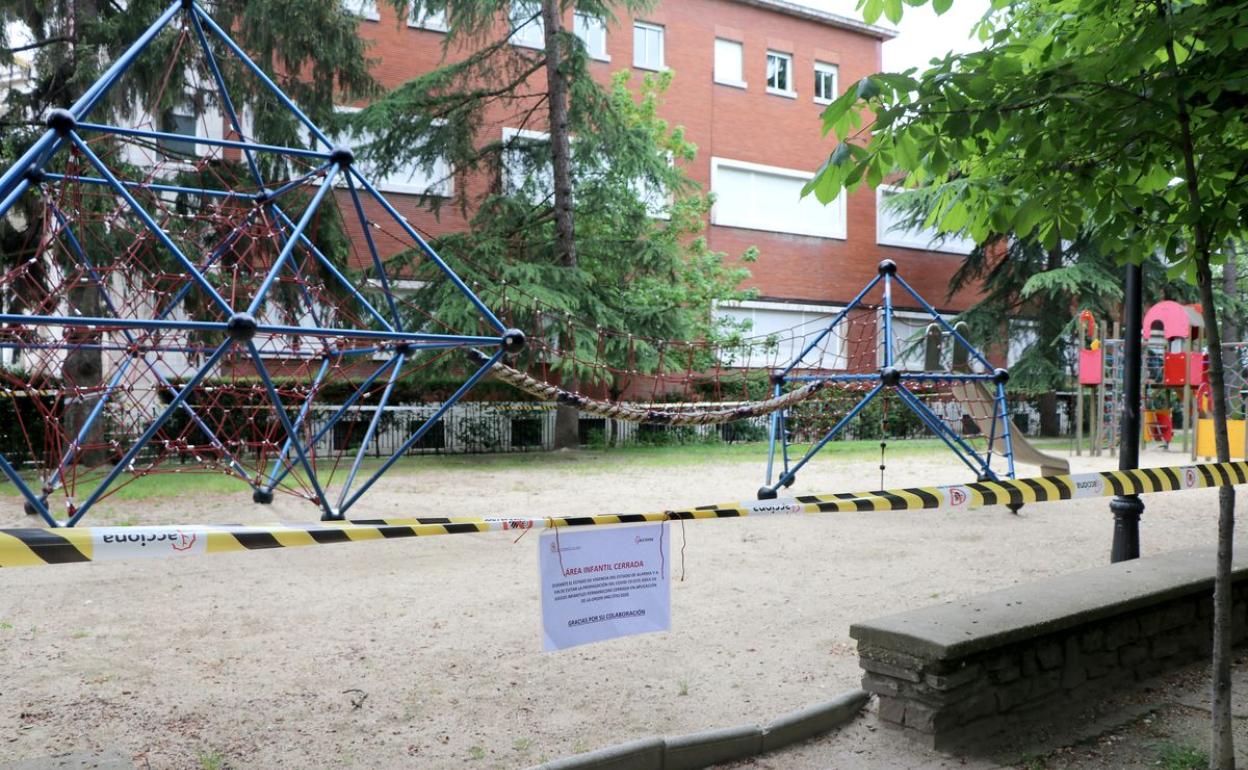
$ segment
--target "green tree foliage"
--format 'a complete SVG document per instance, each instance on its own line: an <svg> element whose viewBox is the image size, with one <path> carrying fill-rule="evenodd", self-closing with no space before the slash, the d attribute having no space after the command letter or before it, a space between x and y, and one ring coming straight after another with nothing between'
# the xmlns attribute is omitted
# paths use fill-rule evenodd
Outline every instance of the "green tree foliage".
<svg viewBox="0 0 1248 770"><path fill-rule="evenodd" d="M452 204L471 213L471 230L438 238L433 246L491 302L513 288L511 307L523 307L521 296L533 297L568 319L554 327L525 331L552 340L565 354L548 361L567 381L598 385L604 370L584 365L597 360L619 368L687 367L691 362L663 359L657 346L628 338L628 334L678 340L714 338L717 331L710 310L713 301L750 296L736 288L749 273L724 265L724 255L710 250L703 235L710 202L683 169L695 157L696 147L658 115L660 103L674 76L669 72L630 82L629 72L620 72L606 86L592 79L583 43L569 31L560 33L561 73L568 83L568 112L577 260L571 265L564 259L556 230L551 175L551 142L524 136L502 137L498 124L546 133L544 50L511 45L504 21L510 2L430 2L422 7L449 12L448 52L467 39L473 46L463 59L448 57L445 65L398 87L353 117L355 127L377 138L365 152L381 169L445 159L460 178L470 171L492 181L484 188L458 183ZM477 317L455 292L431 284L415 302L450 328L473 329ZM575 7L612 21L616 9L640 7L641 3L580 3ZM599 327L625 332L599 346ZM626 383L614 378L605 384L616 391ZM523 326L528 319L522 311L515 321Z"/></svg>
<svg viewBox="0 0 1248 770"><path fill-rule="evenodd" d="M1155 255L1198 287L1205 320L1219 461L1229 459L1222 357L1211 266L1222 261L1221 245L1245 232L1248 201L1248 124L1242 116L1248 100L1248 6L1243 3L1102 0L996 1L978 30L987 48L934 61L926 71L873 75L853 85L823 113L824 125L842 140L807 188L827 202L843 188L875 183L899 169L910 183L936 190L928 223L948 232L965 231L980 241L1000 232L1035 238L1048 250L1088 232L1114 259L1139 262ZM1233 520L1233 489L1220 489L1219 544L1215 607L1214 764L1232 768L1229 657L1229 575ZM866 17L902 14L901 0L864 0Z"/></svg>

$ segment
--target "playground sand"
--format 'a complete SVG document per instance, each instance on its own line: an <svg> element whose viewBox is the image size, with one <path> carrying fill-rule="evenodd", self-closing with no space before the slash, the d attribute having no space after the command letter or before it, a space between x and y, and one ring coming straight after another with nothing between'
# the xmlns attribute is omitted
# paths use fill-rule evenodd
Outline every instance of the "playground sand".
<svg viewBox="0 0 1248 770"><path fill-rule="evenodd" d="M848 628L853 621L1106 563L1113 526L1106 499L1030 505L1017 517L1000 507L963 512L862 513L697 522L672 526L672 631L542 654L535 533L521 539L501 533L387 541L194 558L15 569L0 574L0 762L85 751L119 751L144 768L517 767L633 739L762 721L857 687L860 673ZM758 463L648 467L596 455L568 454L564 463L390 476L365 498L358 515L576 514L640 511L749 498L759 482ZM259 508L244 494L111 503L107 521L244 523L315 519L311 505L283 497L271 509ZM1145 554L1214 543L1216 492L1200 491L1147 496L1142 535ZM799 477L795 493L872 488L879 484L875 465L829 458ZM886 483L893 486L963 482L967 473L943 454L893 455ZM859 733L824 739L828 752L801 752L785 767L822 767ZM15 497L0 500L0 526L30 525ZM1113 458L1071 458L1075 472L1115 468ZM1144 465L1180 464L1179 453L1145 452Z"/></svg>

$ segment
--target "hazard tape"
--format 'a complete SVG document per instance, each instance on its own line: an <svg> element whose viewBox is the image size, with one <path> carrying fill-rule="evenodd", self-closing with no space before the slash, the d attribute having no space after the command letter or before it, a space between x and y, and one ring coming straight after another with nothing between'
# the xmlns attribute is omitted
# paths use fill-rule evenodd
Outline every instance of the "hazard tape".
<svg viewBox="0 0 1248 770"><path fill-rule="evenodd" d="M256 526L158 526L0 529L0 568L140 558L160 558L426 536L683 520L693 520L786 514L920 510L942 508L965 510L996 505L1015 505L1075 499L1189 490L1248 483L1248 462L1232 462L1006 480L942 486L817 495L713 505L649 513L545 517L420 517Z"/></svg>

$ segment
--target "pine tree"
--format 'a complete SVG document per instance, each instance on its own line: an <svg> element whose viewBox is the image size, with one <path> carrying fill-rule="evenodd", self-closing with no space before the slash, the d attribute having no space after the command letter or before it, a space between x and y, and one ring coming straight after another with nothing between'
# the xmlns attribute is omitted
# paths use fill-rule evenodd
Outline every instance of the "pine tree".
<svg viewBox="0 0 1248 770"><path fill-rule="evenodd" d="M439 238L434 245L464 276L477 282L487 302L509 285L568 315L558 328L529 330L556 339L557 358L548 362L559 372L565 385L602 385L618 395L626 386L627 375L599 383L601 369L583 363L600 358L610 365L642 372L660 365L661 352L646 343L611 337L598 350L598 326L654 338L689 339L713 335L712 301L747 296L736 289L747 273L724 266L722 255L708 250L703 234L709 203L683 171L697 149L657 115L660 102L674 75L666 72L631 85L628 73L619 73L605 86L590 76L585 44L562 23L574 11L609 26L619 13L646 7L641 0L512 2L504 0L428 0L415 6L397 1L399 14L445 12L448 25L443 65L398 87L355 116L355 127L376 138L366 151L371 163L386 171L406 162L429 166L442 159L459 175L491 179L486 191L459 183L452 204L472 213L470 232ZM471 323L471 315L455 296L430 289L417 303L444 323ZM555 446L578 444L576 408L559 408ZM542 48L513 45L512 38L541 19ZM499 124L542 132L492 139L483 128Z"/></svg>

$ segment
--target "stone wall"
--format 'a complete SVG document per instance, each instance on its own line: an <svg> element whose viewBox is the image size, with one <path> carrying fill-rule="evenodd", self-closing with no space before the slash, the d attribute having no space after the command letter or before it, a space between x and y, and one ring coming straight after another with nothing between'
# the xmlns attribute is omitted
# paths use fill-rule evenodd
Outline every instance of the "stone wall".
<svg viewBox="0 0 1248 770"><path fill-rule="evenodd" d="M879 719L940 750L988 747L1008 729L1051 720L1074 705L1088 703L1111 688L1117 690L1176 666L1209 657L1211 645L1213 549L1178 552L1011 588L969 599L855 625L850 632L858 641L864 689L879 696ZM1248 629L1248 569L1236 564L1234 597L1235 641L1242 642Z"/></svg>

